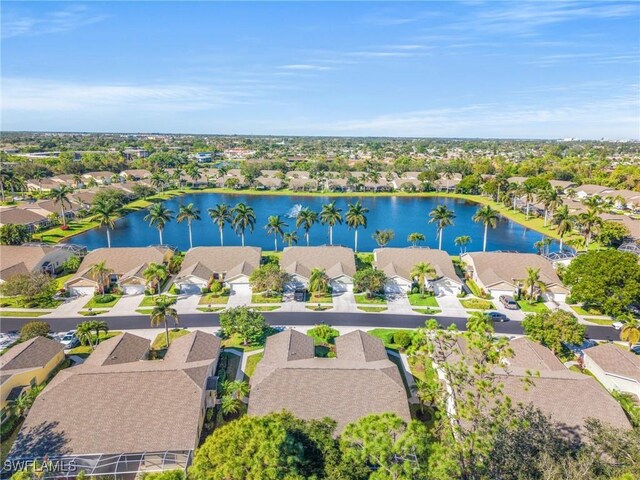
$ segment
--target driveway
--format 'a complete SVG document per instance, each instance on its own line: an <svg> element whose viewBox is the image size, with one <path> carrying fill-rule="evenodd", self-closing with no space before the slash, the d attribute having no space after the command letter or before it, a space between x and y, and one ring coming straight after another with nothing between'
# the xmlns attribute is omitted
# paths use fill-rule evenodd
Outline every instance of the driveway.
<svg viewBox="0 0 640 480"><path fill-rule="evenodd" d="M349 290L338 293L334 293L333 298L333 312L358 312L353 291Z"/></svg>
<svg viewBox="0 0 640 480"><path fill-rule="evenodd" d="M520 309L516 310L512 310L505 308L498 298L492 298L491 301L495 305L496 309L495 310L504 314L511 320L516 321L520 321L524 320L526 314Z"/></svg>
<svg viewBox="0 0 640 480"><path fill-rule="evenodd" d="M51 313L42 317L45 318L49 316L54 317L60 318L75 317L80 317L78 311L82 309L86 303L90 302L91 296L86 295L83 295L68 299Z"/></svg>
<svg viewBox="0 0 640 480"><path fill-rule="evenodd" d="M191 295L179 295L177 299L176 309L179 314L192 313L198 312L197 308L201 299L201 295L197 294Z"/></svg>
<svg viewBox="0 0 640 480"><path fill-rule="evenodd" d="M436 299L442 311L442 315L461 316L468 316L467 312L461 304L459 299L454 295L444 295L436 297Z"/></svg>
<svg viewBox="0 0 640 480"><path fill-rule="evenodd" d="M417 312L414 312L407 296L404 292L395 291L388 289L385 294L385 297L387 301L387 313L404 314L413 314Z"/></svg>
<svg viewBox="0 0 640 480"><path fill-rule="evenodd" d="M135 311L139 306L144 297L144 294L139 294L135 295L128 295L122 296L118 302L112 307L110 311L110 315L117 316L130 315L135 313Z"/></svg>
<svg viewBox="0 0 640 480"><path fill-rule="evenodd" d="M229 299L227 305L230 307L243 306L251 304L252 296L252 292L251 288L249 284L233 284L231 287Z"/></svg>

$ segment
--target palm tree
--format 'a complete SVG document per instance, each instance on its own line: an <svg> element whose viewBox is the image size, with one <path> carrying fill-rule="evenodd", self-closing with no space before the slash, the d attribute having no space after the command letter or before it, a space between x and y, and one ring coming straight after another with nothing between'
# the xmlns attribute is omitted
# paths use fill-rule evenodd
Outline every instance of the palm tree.
<svg viewBox="0 0 640 480"><path fill-rule="evenodd" d="M100 292L104 295L105 291L105 284L107 283L109 274L114 271L110 268L106 267L106 262L102 261L92 265L89 271L91 278L98 283Z"/></svg>
<svg viewBox="0 0 640 480"><path fill-rule="evenodd" d="M119 208L113 201L106 199L98 199L93 205L91 209L93 216L92 220L97 222L100 227L105 227L107 236L108 248L111 248L110 230L115 228L115 221L118 216Z"/></svg>
<svg viewBox="0 0 640 480"><path fill-rule="evenodd" d="M520 187L520 191L525 199L526 207L526 218L529 219L530 206L534 199L537 189L537 187L531 184L524 182Z"/></svg>
<svg viewBox="0 0 640 480"><path fill-rule="evenodd" d="M169 341L168 318L172 317L177 328L179 322L179 317L177 311L173 306L176 302L176 300L161 296L155 299L155 305L151 313L150 318L151 327L160 326L164 323L167 349L169 346Z"/></svg>
<svg viewBox="0 0 640 480"><path fill-rule="evenodd" d="M593 196L586 198L583 203L588 207L588 208L593 209L600 213L601 209L602 211L603 201L601 197L597 195L593 195Z"/></svg>
<svg viewBox="0 0 640 480"><path fill-rule="evenodd" d="M92 351L94 350L93 339L93 330L91 322L83 322L78 324L76 328L76 335L82 345L89 345Z"/></svg>
<svg viewBox="0 0 640 480"><path fill-rule="evenodd" d="M426 262L421 262L413 266L410 274L413 279L417 279L421 293L421 297L425 297L425 288L427 280L433 278L436 274L435 268L430 264Z"/></svg>
<svg viewBox="0 0 640 480"><path fill-rule="evenodd" d="M442 240L443 232L444 228L454 225L453 220L456 216L454 212L446 207L446 205L439 205L431 211L429 215L431 217L428 223L436 223L437 227L437 236L439 239L439 249L442 250Z"/></svg>
<svg viewBox="0 0 640 480"><path fill-rule="evenodd" d="M222 388L221 409L224 415L227 415L237 413L240 409L242 403L242 399L249 394L249 386L247 382L240 380L229 381L225 379L222 383Z"/></svg>
<svg viewBox="0 0 640 480"><path fill-rule="evenodd" d="M267 231L267 235L274 235L274 243L275 251L278 252L278 244L277 240L278 236L283 236L284 234L283 228L288 225L281 219L279 215L273 216L268 216L268 223L264 227Z"/></svg>
<svg viewBox="0 0 640 480"><path fill-rule="evenodd" d="M459 236L454 239L454 243L455 245L460 247L460 255L467 252L466 251L466 246L471 243L472 243L472 238L469 236L465 235L463 236Z"/></svg>
<svg viewBox="0 0 640 480"><path fill-rule="evenodd" d="M309 292L313 295L319 295L327 292L329 288L329 279L324 269L314 268L311 273L309 281Z"/></svg>
<svg viewBox="0 0 640 480"><path fill-rule="evenodd" d="M208 209L208 213L211 219L214 223L218 225L220 237L220 243L222 247L224 244L224 237L223 230L226 223L232 223L232 211L229 206L223 203L224 204L216 204L214 208Z"/></svg>
<svg viewBox="0 0 640 480"><path fill-rule="evenodd" d="M546 188L539 193L538 196L542 203L544 207L544 226L547 227L548 215L549 211L555 211L562 203L562 199L557 189L551 188Z"/></svg>
<svg viewBox="0 0 640 480"><path fill-rule="evenodd" d="M484 225L483 252L486 251L487 235L488 231L488 227L492 227L490 228L495 229L500 216L498 211L493 209L490 205L486 205L480 208L479 208L473 217L473 221L477 223L481 223Z"/></svg>
<svg viewBox="0 0 640 480"><path fill-rule="evenodd" d="M358 228L360 227L367 228L367 219L366 215L369 211L369 209L362 206L360 201L358 201L354 204L349 204L348 209L345 216L346 223L350 229L353 228L355 232L354 242L355 246L354 251L357 252L358 250Z"/></svg>
<svg viewBox="0 0 640 480"><path fill-rule="evenodd" d="M414 232L410 234L409 234L407 238L407 241L411 243L413 247L416 247L418 243L419 243L425 240L425 238L424 234L418 232Z"/></svg>
<svg viewBox="0 0 640 480"><path fill-rule="evenodd" d="M628 342L629 348L630 350L633 345L640 342L640 321L636 318L629 316L624 322L620 332L620 340Z"/></svg>
<svg viewBox="0 0 640 480"><path fill-rule="evenodd" d="M466 326L467 330L479 333L493 331L493 326L488 316L485 312L475 311L470 313L469 317L468 317Z"/></svg>
<svg viewBox="0 0 640 480"><path fill-rule="evenodd" d="M299 239L298 236L297 232L293 231L289 232L284 233L283 237L283 241L287 243L289 247L290 247L295 244L297 245Z"/></svg>
<svg viewBox="0 0 640 480"><path fill-rule="evenodd" d="M161 246L163 243L163 230L167 223L171 221L173 217L173 212L165 207L161 203L157 203L149 207L148 214L144 217L144 221L148 221L151 226L155 225L159 232L160 244Z"/></svg>
<svg viewBox="0 0 640 480"><path fill-rule="evenodd" d="M341 214L342 210L336 206L335 202L332 202L323 206L319 216L320 217L320 221L323 225L325 224L329 225L329 233L330 245L333 245L333 227L337 224L342 224L343 220Z"/></svg>
<svg viewBox="0 0 640 480"><path fill-rule="evenodd" d="M307 246L309 246L310 240L309 235L309 231L316 222L318 218L317 212L311 210L307 207L306 207L299 210L296 219L296 229L301 227L304 229Z"/></svg>
<svg viewBox="0 0 640 480"><path fill-rule="evenodd" d="M540 268L526 267L527 276L524 280L523 284L523 288L528 292L527 295L530 301L534 301L536 290L540 292L544 292L547 288L545 283L540 279Z"/></svg>
<svg viewBox="0 0 640 480"><path fill-rule="evenodd" d="M108 324L104 321L93 320L89 322L88 321L90 329L94 332L95 332L96 344L100 343L99 339L100 335L100 332L104 332L106 336L109 330Z"/></svg>
<svg viewBox="0 0 640 480"><path fill-rule="evenodd" d="M54 188L48 193L53 200L54 204L60 204L63 226L66 226L66 216L64 207L65 203L71 207L71 203L69 199L69 194L73 191L65 185L60 186L62 187Z"/></svg>
<svg viewBox="0 0 640 480"><path fill-rule="evenodd" d="M384 230L376 230L372 235L372 237L379 247L384 248L389 242L393 240L395 236L395 232L391 229L386 229Z"/></svg>
<svg viewBox="0 0 640 480"><path fill-rule="evenodd" d="M256 222L256 216L253 208L243 203L238 203L233 209L233 215L232 224L236 233L240 233L241 236L242 246L245 246L245 232L248 227L252 233Z"/></svg>
<svg viewBox="0 0 640 480"><path fill-rule="evenodd" d="M201 219L199 210L192 202L187 205L180 205L178 214L176 218L177 222L180 223L187 220L189 235L190 248L193 248L192 233L192 221Z"/></svg>
<svg viewBox="0 0 640 480"><path fill-rule="evenodd" d="M599 215L598 210L594 208L590 208L587 212L582 213L578 216L578 220L582 228L583 232L585 236L586 246L588 248L594 230L603 225L603 221Z"/></svg>
<svg viewBox="0 0 640 480"><path fill-rule="evenodd" d="M144 270L143 275L146 281L148 286L152 287L157 284L157 291L158 295L160 294L161 282L165 280L168 277L169 273L166 265L162 264L154 263L150 263L148 267Z"/></svg>
<svg viewBox="0 0 640 480"><path fill-rule="evenodd" d="M562 252L563 246L563 240L565 235L573 230L574 226L574 221L575 217L571 214L567 206L563 205L556 210L552 218L552 221L557 227L556 231L560 237L560 249Z"/></svg>

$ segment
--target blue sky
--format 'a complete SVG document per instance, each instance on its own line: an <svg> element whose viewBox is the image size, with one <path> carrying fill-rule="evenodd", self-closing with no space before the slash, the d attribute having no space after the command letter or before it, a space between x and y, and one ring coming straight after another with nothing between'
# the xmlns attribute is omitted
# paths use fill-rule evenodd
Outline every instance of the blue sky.
<svg viewBox="0 0 640 480"><path fill-rule="evenodd" d="M241 2L2 2L2 130L169 132L237 134L538 138L598 138L623 139L640 137L640 2L506 2L492 1L383 3Z"/></svg>

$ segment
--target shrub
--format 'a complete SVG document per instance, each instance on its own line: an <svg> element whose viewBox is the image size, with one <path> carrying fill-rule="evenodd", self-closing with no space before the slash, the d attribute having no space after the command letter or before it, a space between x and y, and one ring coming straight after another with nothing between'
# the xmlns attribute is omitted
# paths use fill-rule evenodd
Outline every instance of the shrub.
<svg viewBox="0 0 640 480"><path fill-rule="evenodd" d="M208 287L203 287L201 291L202 294L206 294L210 293L210 288Z"/></svg>
<svg viewBox="0 0 640 480"><path fill-rule="evenodd" d="M94 297L94 302L100 304L104 304L112 302L116 299L115 298L114 296L110 294L107 294L103 295L98 295Z"/></svg>
<svg viewBox="0 0 640 480"><path fill-rule="evenodd" d="M420 290L418 286L414 286L413 288L412 286L411 292L412 294L416 294L420 293Z"/></svg>
<svg viewBox="0 0 640 480"><path fill-rule="evenodd" d="M174 284L170 287L169 292L170 293L174 295L178 295L180 292L180 291L179 287L175 284Z"/></svg>
<svg viewBox="0 0 640 480"><path fill-rule="evenodd" d="M214 294L218 295L222 292L223 288L222 283L216 280L215 280L211 283L210 288L210 292Z"/></svg>
<svg viewBox="0 0 640 480"><path fill-rule="evenodd" d="M334 339L339 336L339 332L337 330L326 324L319 324L314 327L307 332L309 336L313 337L318 343L322 343L326 344L333 343Z"/></svg>
<svg viewBox="0 0 640 480"><path fill-rule="evenodd" d="M20 337L22 341L25 341L38 336L42 336L46 337L50 330L50 326L48 323L41 321L31 321L24 324L20 331Z"/></svg>
<svg viewBox="0 0 640 480"><path fill-rule="evenodd" d="M393 336L393 342L397 345L404 349L406 349L410 345L412 340L409 332L405 331L396 331Z"/></svg>

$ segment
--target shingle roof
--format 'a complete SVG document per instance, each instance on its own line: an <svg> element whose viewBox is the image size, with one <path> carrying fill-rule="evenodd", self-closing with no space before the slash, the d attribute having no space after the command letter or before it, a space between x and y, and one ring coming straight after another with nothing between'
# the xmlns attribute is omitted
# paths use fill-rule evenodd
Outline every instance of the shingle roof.
<svg viewBox="0 0 640 480"><path fill-rule="evenodd" d="M61 371L37 398L18 435L10 455L31 458L45 454L52 456L61 455L112 454L161 451L192 450L197 444L203 404L203 392L210 383L208 372L214 371L217 357L191 361L191 354L202 359L201 341L210 343L208 334L192 333L176 340L179 354L173 354L169 360L156 360L138 361L139 345L148 345L148 340L133 336L121 335L129 338L131 354L124 355L130 362L104 363L99 349L108 343L119 343L118 338L109 340L100 345L84 364ZM189 350L186 363L182 362L184 350ZM97 362L90 359L96 354L100 357ZM183 350L185 344L192 347Z"/></svg>
<svg viewBox="0 0 640 480"><path fill-rule="evenodd" d="M577 186L575 190L579 192L581 191L589 195L599 195L608 190L613 190L609 187L606 187L598 185L590 184L584 184L584 185Z"/></svg>
<svg viewBox="0 0 640 480"><path fill-rule="evenodd" d="M284 409L303 419L333 418L337 423L337 432L341 431L347 425L368 414L388 412L395 413L406 421L410 420L406 391L397 366L389 360L381 341L363 332L355 331L336 339L337 358L314 358L313 353L313 339L296 331L289 330L268 338L263 359L259 362L252 380L248 414L261 415Z"/></svg>
<svg viewBox="0 0 640 480"><path fill-rule="evenodd" d="M640 383L640 357L609 343L605 343L594 347L584 350L584 354L589 357L604 371L612 374L626 377L634 380Z"/></svg>
<svg viewBox="0 0 640 480"><path fill-rule="evenodd" d="M529 369L535 371L566 371L566 367L559 361L552 351L536 342L532 341L525 337L521 337L511 341L510 346L513 351L514 357L508 359L508 363L511 368L520 368Z"/></svg>
<svg viewBox="0 0 640 480"><path fill-rule="evenodd" d="M446 278L460 284L462 283L456 273L450 257L447 253L441 250L425 248L382 248L374 250L374 263L377 268L385 272L388 277L398 276L408 281L412 281L411 272L415 265L422 262L430 264L436 271L437 278Z"/></svg>
<svg viewBox="0 0 640 480"><path fill-rule="evenodd" d="M287 273L298 275L304 278L309 278L310 273L313 268L325 269L327 275L331 278L335 278L344 275L353 278L356 272L355 258L353 250L349 248L338 246L296 247L285 247L281 259L280 264Z"/></svg>
<svg viewBox="0 0 640 480"><path fill-rule="evenodd" d="M186 335L173 340L164 358L164 362L174 362L183 363L198 362L218 358L221 344L220 339L214 335L197 330L191 334Z"/></svg>
<svg viewBox="0 0 640 480"><path fill-rule="evenodd" d="M183 261L181 271L176 277L176 281L191 275L207 280L215 273L224 274L225 280L230 280L241 274L250 275L255 269L259 267L261 259L261 248L257 247L195 247L188 250Z"/></svg>
<svg viewBox="0 0 640 480"><path fill-rule="evenodd" d="M104 341L96 347L94 351L85 362L87 365L98 365L102 366L109 365L114 365L133 362L145 359L150 347L150 340L126 332L125 333Z"/></svg>
<svg viewBox="0 0 640 480"><path fill-rule="evenodd" d="M44 221L46 217L29 210L18 208L12 208L0 210L0 225L11 224L27 225Z"/></svg>
<svg viewBox="0 0 640 480"><path fill-rule="evenodd" d="M53 359L57 355L64 350L64 346L59 342L43 337L38 336L13 347L0 357L0 371L4 374L14 370L43 367Z"/></svg>

